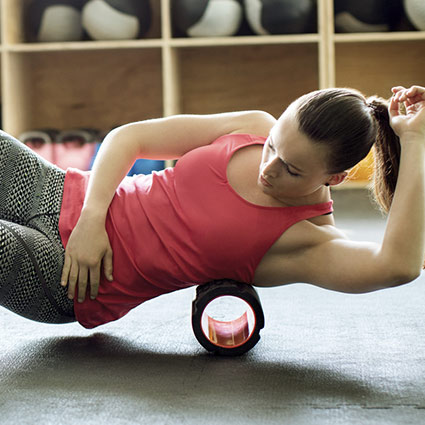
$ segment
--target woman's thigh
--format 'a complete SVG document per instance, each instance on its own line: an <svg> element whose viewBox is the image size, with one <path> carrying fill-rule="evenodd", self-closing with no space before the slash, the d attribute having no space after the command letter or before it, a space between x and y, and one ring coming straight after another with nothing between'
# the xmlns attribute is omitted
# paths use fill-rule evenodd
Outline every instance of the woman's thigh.
<svg viewBox="0 0 425 425"><path fill-rule="evenodd" d="M32 227L30 222L41 215L59 214L61 206L65 172L45 160L16 139L0 130L0 219Z"/></svg>
<svg viewBox="0 0 425 425"><path fill-rule="evenodd" d="M47 323L66 323L75 321L73 302L67 298L67 290L60 285L60 280L64 254L63 246L37 230L0 219L0 305L19 315L35 321Z"/></svg>

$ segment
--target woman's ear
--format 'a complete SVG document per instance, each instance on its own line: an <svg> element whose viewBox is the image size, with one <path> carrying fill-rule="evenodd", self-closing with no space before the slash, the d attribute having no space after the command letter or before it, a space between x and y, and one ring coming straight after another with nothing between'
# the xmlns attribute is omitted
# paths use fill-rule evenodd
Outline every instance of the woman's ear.
<svg viewBox="0 0 425 425"><path fill-rule="evenodd" d="M344 171L344 172L339 173L331 175L328 179L327 182L329 186L333 186L341 184L345 179L347 177L348 173Z"/></svg>

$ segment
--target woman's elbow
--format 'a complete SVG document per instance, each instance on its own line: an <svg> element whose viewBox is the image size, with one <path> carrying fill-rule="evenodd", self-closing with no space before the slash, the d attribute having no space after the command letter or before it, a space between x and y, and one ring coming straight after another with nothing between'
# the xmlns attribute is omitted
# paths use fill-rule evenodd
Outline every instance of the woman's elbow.
<svg viewBox="0 0 425 425"><path fill-rule="evenodd" d="M392 283L390 286L394 287L403 285L411 282L417 279L421 275L422 267L410 266L404 266L406 267L401 267L397 270L393 270L392 279L391 278Z"/></svg>
<svg viewBox="0 0 425 425"><path fill-rule="evenodd" d="M412 282L420 276L422 271L423 263L417 256L403 256L398 252L392 252L391 255L383 255L376 258L378 266L380 270L380 274L386 283L385 287L394 287L403 285Z"/></svg>
<svg viewBox="0 0 425 425"><path fill-rule="evenodd" d="M420 277L422 269L420 268L416 268L408 271L401 277L405 284L413 281Z"/></svg>

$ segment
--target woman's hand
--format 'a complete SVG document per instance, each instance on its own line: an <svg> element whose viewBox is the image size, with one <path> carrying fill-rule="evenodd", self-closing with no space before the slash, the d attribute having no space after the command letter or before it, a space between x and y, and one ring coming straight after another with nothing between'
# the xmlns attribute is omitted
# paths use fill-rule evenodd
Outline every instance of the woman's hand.
<svg viewBox="0 0 425 425"><path fill-rule="evenodd" d="M392 88L393 95L391 99L389 107L390 121L392 128L402 141L406 139L410 139L412 138L425 140L425 88L420 86L413 86L408 89L401 86ZM404 104L405 112L401 109Z"/></svg>
<svg viewBox="0 0 425 425"><path fill-rule="evenodd" d="M98 293L99 284L102 266L105 275L108 280L113 280L112 250L110 244L108 236L102 221L87 218L82 215L79 220L70 237L65 252L65 259L61 281L62 286L68 286L68 298L74 299L77 283L78 285L78 301L83 302L85 298L88 284L90 285L90 298L95 299Z"/></svg>

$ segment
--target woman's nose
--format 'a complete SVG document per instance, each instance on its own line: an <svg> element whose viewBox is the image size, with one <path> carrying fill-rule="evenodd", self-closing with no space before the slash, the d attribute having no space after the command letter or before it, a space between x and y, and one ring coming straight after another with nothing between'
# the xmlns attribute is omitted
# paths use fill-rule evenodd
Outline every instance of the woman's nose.
<svg viewBox="0 0 425 425"><path fill-rule="evenodd" d="M263 169L263 174L270 177L274 178L278 176L279 170L279 166L278 168L279 162L279 158L275 157L274 158L270 158L265 165Z"/></svg>

